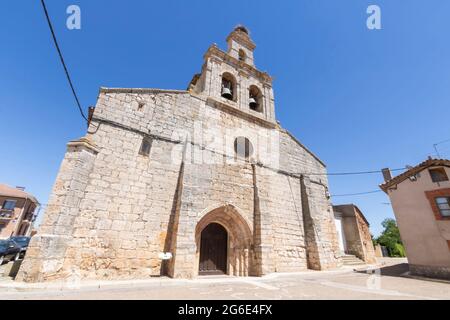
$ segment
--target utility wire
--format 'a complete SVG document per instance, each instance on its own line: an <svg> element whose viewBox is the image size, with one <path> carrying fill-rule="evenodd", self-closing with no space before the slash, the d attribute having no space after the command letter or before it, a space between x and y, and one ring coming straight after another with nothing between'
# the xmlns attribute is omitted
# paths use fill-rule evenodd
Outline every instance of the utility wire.
<svg viewBox="0 0 450 320"><path fill-rule="evenodd" d="M62 64L64 68L65 73L75 99L80 113L82 118L88 122L89 122L83 111L77 95L72 82L67 68L61 51L59 47L53 27L46 7L44 0L41 0L42 7L43 7L48 24L49 27L52 35L53 40Z"/></svg>
<svg viewBox="0 0 450 320"><path fill-rule="evenodd" d="M446 140L441 141L434 144L435 145L444 144L442 143L450 142L450 139L446 139Z"/></svg>
<svg viewBox="0 0 450 320"><path fill-rule="evenodd" d="M307 175L305 176L311 175L315 175L332 176L336 176L355 175L360 175L369 174L382 173L382 171L380 170L374 170L372 171L365 171L349 172L345 172L325 173L302 173L302 175ZM390 169L390 171L401 171L409 169L405 167L404 168L400 168Z"/></svg>
<svg viewBox="0 0 450 320"><path fill-rule="evenodd" d="M331 195L331 197L338 197L353 196L362 195L371 194L375 193L382 192L382 190L373 190L375 191L370 191L357 193L343 194Z"/></svg>
<svg viewBox="0 0 450 320"><path fill-rule="evenodd" d="M98 117L94 116L92 119L93 122L97 122L100 124L104 124L132 132L150 138L172 143L177 144L183 143L183 141L170 138L156 134L151 134L147 132L141 130L118 122L106 119L102 117ZM380 170L365 171L345 172L340 172L328 173L324 172L320 173L308 172L290 172L278 170L276 168L265 166L258 162L258 165L261 165L266 168L282 173L289 175L298 177L303 175L306 176L340 176L353 175L374 174L378 174L383 172ZM231 156L214 150L203 145L190 141L191 145L216 154L229 158L235 158ZM404 167L402 168L395 168L389 171L401 171L409 169ZM97 128L100 126L98 124Z"/></svg>
<svg viewBox="0 0 450 320"><path fill-rule="evenodd" d="M62 64L68 81L75 100L81 116L87 122L89 122L83 111L74 87L69 73L62 54L48 13L44 0L40 0L48 23L49 28L51 32L54 43ZM307 173L304 175L320 175L335 176L356 175L371 174L380 173L380 170L374 170L372 171L349 172L331 173ZM376 190L374 191L363 192L359 193L348 194L330 195L333 197L350 196L370 194L374 193L381 192L381 190ZM391 171L398 171L408 169L406 168L399 168L395 169L391 169ZM439 144L450 141L450 139L434 144L435 148Z"/></svg>
<svg viewBox="0 0 450 320"><path fill-rule="evenodd" d="M450 139L446 139L446 140L441 141L433 144L433 148L435 149L436 155L439 157L437 158L441 158L441 156L438 150L437 146L444 143L450 142Z"/></svg>

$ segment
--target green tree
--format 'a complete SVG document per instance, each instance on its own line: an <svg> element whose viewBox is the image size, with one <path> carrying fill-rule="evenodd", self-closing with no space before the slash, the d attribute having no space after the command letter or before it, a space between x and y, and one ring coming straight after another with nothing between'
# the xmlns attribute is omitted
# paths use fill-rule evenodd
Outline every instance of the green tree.
<svg viewBox="0 0 450 320"><path fill-rule="evenodd" d="M402 243L399 230L395 220L387 218L382 223L384 230L380 236L375 241L382 246L386 247L391 257L405 257L405 252L404 247Z"/></svg>

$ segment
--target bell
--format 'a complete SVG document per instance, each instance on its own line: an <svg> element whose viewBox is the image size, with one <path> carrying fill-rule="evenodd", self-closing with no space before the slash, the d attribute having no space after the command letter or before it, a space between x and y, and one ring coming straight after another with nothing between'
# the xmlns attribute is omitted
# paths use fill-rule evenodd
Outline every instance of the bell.
<svg viewBox="0 0 450 320"><path fill-rule="evenodd" d="M257 102L256 101L252 96L249 100L249 105L251 109L256 110L258 106Z"/></svg>
<svg viewBox="0 0 450 320"><path fill-rule="evenodd" d="M229 99L232 99L232 94L230 89L226 87L223 87L222 90L222 97Z"/></svg>

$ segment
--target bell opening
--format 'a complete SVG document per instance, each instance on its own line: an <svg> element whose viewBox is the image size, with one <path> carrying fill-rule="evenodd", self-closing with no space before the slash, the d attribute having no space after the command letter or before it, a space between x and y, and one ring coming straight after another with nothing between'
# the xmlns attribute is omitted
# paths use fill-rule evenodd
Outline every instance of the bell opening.
<svg viewBox="0 0 450 320"><path fill-rule="evenodd" d="M250 110L251 109L255 111L259 111L258 110L259 105L258 104L254 98L250 98L249 103Z"/></svg>
<svg viewBox="0 0 450 320"><path fill-rule="evenodd" d="M233 100L232 82L226 79L223 79L222 83L222 87L221 96L229 100Z"/></svg>
<svg viewBox="0 0 450 320"><path fill-rule="evenodd" d="M233 97L230 89L228 88L224 88L223 87L221 96L227 99L232 100L232 96Z"/></svg>
<svg viewBox="0 0 450 320"><path fill-rule="evenodd" d="M260 91L257 87L252 85L249 90L249 108L254 111L258 112L262 112L261 104L262 100L261 92Z"/></svg>

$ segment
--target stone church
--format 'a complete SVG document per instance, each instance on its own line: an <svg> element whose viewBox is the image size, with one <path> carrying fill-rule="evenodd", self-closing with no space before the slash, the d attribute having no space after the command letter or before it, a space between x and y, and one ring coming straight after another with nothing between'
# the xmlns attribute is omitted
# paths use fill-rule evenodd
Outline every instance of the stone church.
<svg viewBox="0 0 450 320"><path fill-rule="evenodd" d="M275 272L295 272L308 269L321 270L340 266L339 248L324 163L303 145L276 121L272 77L256 68L254 57L255 45L245 27L237 26L227 38L228 49L224 51L214 44L206 51L201 72L193 77L186 90L173 90L130 88L101 88L95 108L90 108L88 129L85 136L69 143L55 182L45 215L37 235L33 238L17 278L23 281L45 281L68 278L75 273L81 278L100 279L133 279L164 275L177 278L192 278L200 275L221 274L240 276L259 276Z"/></svg>

